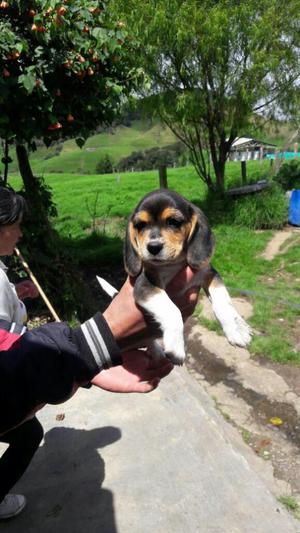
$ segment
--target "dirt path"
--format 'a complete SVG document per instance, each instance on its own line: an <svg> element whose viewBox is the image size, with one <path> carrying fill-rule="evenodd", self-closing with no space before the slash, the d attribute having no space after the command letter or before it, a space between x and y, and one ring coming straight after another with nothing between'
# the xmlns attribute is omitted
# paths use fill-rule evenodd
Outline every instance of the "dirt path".
<svg viewBox="0 0 300 533"><path fill-rule="evenodd" d="M269 242L265 250L261 256L262 257L267 260L272 260L280 251L285 251L286 247L282 250L282 245L295 234L298 234L299 236L296 240L300 242L300 232L300 228L287 228L283 230L276 232L273 237Z"/></svg>

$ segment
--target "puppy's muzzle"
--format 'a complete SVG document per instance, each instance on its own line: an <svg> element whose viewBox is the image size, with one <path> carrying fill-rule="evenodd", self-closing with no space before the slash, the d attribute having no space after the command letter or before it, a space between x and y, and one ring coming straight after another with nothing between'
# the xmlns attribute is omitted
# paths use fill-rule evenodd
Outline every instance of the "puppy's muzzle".
<svg viewBox="0 0 300 533"><path fill-rule="evenodd" d="M147 249L150 254L155 256L158 255L163 248L163 243L157 240L151 240L147 245Z"/></svg>

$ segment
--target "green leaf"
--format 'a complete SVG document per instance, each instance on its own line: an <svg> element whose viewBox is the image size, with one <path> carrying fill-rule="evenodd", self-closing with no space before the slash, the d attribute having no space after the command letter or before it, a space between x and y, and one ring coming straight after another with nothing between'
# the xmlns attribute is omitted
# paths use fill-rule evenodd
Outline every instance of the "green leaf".
<svg viewBox="0 0 300 533"><path fill-rule="evenodd" d="M18 78L18 82L22 85L23 85L26 90L29 94L31 94L35 87L36 83L36 77L35 75L28 72L27 74L21 75Z"/></svg>
<svg viewBox="0 0 300 533"><path fill-rule="evenodd" d="M42 56L45 52L44 48L41 46L39 46L35 48L34 54L37 58Z"/></svg>
<svg viewBox="0 0 300 533"><path fill-rule="evenodd" d="M16 43L14 47L14 49L20 53L23 51L24 43Z"/></svg>
<svg viewBox="0 0 300 533"><path fill-rule="evenodd" d="M116 64L113 50L116 46L116 35L120 16L107 6L108 2L97 0L73 0L67 3L60 0L9 0L9 8L0 14L0 102L1 110L0 135L7 135L8 125L11 133L29 144L34 138L43 139L48 143L63 137L77 138L77 145L82 146L92 131L100 125L110 123L114 118L114 111L120 103L124 85L124 92L134 85L136 79L134 67L123 45L118 54L120 61ZM64 6L66 10L62 17L57 18L57 9ZM62 128L48 130L49 125L61 122ZM68 114L76 116L72 126L67 119ZM106 91L106 79L111 81L112 90ZM29 17L28 11L32 8L36 13L35 18ZM102 13L91 13L90 9L100 7ZM86 63L81 65L80 55L85 58ZM15 50L21 55L15 58L12 54ZM33 24L37 25L37 29L32 29ZM121 39L122 31L117 34ZM15 114L16 120L12 120Z"/></svg>
<svg viewBox="0 0 300 533"><path fill-rule="evenodd" d="M123 87L119 86L121 85L114 84L112 87L114 93L120 95L123 91Z"/></svg>
<svg viewBox="0 0 300 533"><path fill-rule="evenodd" d="M85 139L81 138L76 138L76 144L81 148L83 147L85 143Z"/></svg>
<svg viewBox="0 0 300 533"><path fill-rule="evenodd" d="M97 28L93 28L92 32L91 30L91 35L96 39L99 41L101 40L102 42L106 41L107 37L107 33L106 30L100 27L95 27Z"/></svg>

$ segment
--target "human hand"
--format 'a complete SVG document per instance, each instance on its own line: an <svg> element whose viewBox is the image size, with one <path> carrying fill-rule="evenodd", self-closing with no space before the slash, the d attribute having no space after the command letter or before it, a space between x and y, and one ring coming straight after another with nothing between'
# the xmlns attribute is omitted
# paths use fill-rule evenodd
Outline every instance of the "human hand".
<svg viewBox="0 0 300 533"><path fill-rule="evenodd" d="M119 293L117 294L103 314L116 340L121 348L126 349L138 346L145 346L147 340L160 334L158 326L154 321L146 317L145 313L136 305L133 293L134 285L134 278L127 278ZM178 294L185 285L192 283L195 273L190 267L186 267L176 275L167 287L167 291L170 297L179 308L181 310L184 320L191 315L197 303L200 288L198 284L179 297Z"/></svg>
<svg viewBox="0 0 300 533"><path fill-rule="evenodd" d="M170 282L167 287L167 292L172 301L173 301L180 310L184 321L193 313L198 301L199 296L199 292L201 288L199 284L199 277L196 285L190 287L186 292L182 292L183 288L186 286L193 284L193 279L198 271L194 270L189 267L186 267L179 272Z"/></svg>
<svg viewBox="0 0 300 533"><path fill-rule="evenodd" d="M19 299L23 300L26 298L36 298L39 294L39 292L37 288L31 280L25 280L15 285L15 288Z"/></svg>
<svg viewBox="0 0 300 533"><path fill-rule="evenodd" d="M121 393L147 393L152 391L158 386L160 379L168 375L174 367L168 359L153 360L145 350L133 350L122 353L122 364L100 372L90 382L100 388L107 391Z"/></svg>

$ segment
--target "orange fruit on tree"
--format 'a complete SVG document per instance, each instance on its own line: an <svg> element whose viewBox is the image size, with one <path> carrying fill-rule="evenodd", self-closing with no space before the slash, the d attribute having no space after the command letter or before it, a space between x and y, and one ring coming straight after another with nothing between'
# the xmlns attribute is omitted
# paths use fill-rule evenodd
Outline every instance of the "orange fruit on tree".
<svg viewBox="0 0 300 533"><path fill-rule="evenodd" d="M52 124L51 123L48 127L49 132L50 131L54 131L62 128L62 127L61 123L57 122Z"/></svg>
<svg viewBox="0 0 300 533"><path fill-rule="evenodd" d="M66 13L67 9L67 8L63 6L59 7L59 9L58 7L57 12L59 16L63 16Z"/></svg>

